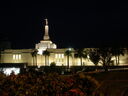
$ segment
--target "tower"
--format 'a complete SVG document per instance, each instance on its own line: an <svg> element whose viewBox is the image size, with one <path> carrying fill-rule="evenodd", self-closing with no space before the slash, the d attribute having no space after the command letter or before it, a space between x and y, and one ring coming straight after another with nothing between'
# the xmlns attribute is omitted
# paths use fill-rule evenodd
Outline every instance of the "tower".
<svg viewBox="0 0 128 96"><path fill-rule="evenodd" d="M48 29L49 31L48 21L49 20L45 19L45 33L43 39L45 40L49 40L50 39L49 36Z"/></svg>
<svg viewBox="0 0 128 96"><path fill-rule="evenodd" d="M44 33L43 40L40 41L40 43L36 44L35 48L38 50L38 54L42 54L44 50L45 51L47 49L56 49L57 48L56 44L55 44L51 41L49 36L49 32L48 19L45 19L45 31L44 29L45 32Z"/></svg>

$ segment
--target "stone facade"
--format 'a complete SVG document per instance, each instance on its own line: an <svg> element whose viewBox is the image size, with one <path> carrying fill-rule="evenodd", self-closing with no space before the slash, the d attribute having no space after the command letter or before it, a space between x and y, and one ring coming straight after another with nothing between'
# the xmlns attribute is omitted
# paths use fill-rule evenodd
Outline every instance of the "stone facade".
<svg viewBox="0 0 128 96"><path fill-rule="evenodd" d="M50 56L47 56L45 60L45 56L41 54L37 54L36 56L32 56L32 52L36 51L34 50L36 49L17 49L5 50L1 52L1 63L25 63L29 66L51 66L49 65L53 62L55 62L57 66L67 66L67 56L65 56L65 51L69 49L66 48L64 49L46 49L50 52ZM72 56L69 57L69 65L72 66L81 66L80 58L75 58L74 56L74 52L75 52L73 48L72 50ZM120 58L120 64L118 65L127 65L128 63L128 55L126 54L123 56L118 57ZM86 66L94 66L94 65L88 58L86 59L83 58L83 60L82 64ZM116 64L115 59L115 57L112 58L114 66ZM46 65L45 63L46 61Z"/></svg>

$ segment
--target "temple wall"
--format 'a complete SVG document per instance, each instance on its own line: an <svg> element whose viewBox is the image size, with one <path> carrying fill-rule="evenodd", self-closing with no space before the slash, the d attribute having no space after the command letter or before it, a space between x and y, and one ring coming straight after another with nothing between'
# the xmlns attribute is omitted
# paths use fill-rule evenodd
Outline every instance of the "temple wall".
<svg viewBox="0 0 128 96"><path fill-rule="evenodd" d="M30 50L26 49L22 50L22 49L20 50L4 50L6 51L2 52L1 57L1 63L26 63L30 66L46 66L44 65L51 66L49 65L53 62L55 62L57 66L67 66L67 55L66 57L64 53L66 49L50 49L47 51L51 51L50 52L49 60L47 56L46 58L47 60L45 65L45 56L41 55L37 55L37 64L36 61L36 57L32 57L31 53L33 52L33 49ZM81 66L81 64L80 58L75 58L74 56L74 52L70 58L69 56L69 66ZM128 65L128 54L123 55L125 56L119 56L120 61L119 64L120 65ZM84 66L96 66L88 59L82 59L83 63L82 64ZM113 62L113 65L116 65L115 57L112 58ZM100 65L102 64L97 64Z"/></svg>

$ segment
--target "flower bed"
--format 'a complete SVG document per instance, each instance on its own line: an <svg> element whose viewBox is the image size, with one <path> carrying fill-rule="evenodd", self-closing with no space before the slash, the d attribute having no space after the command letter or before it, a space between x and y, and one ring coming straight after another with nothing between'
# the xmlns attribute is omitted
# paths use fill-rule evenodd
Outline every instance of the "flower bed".
<svg viewBox="0 0 128 96"><path fill-rule="evenodd" d="M12 74L9 76L5 76L4 74L0 74L0 96L92 96L93 92L94 92L98 85L98 82L93 78L89 76L87 76L83 73L80 73L72 75L64 76L66 75L58 75L57 73L43 74L39 74L36 72L27 72L27 73L16 75Z"/></svg>

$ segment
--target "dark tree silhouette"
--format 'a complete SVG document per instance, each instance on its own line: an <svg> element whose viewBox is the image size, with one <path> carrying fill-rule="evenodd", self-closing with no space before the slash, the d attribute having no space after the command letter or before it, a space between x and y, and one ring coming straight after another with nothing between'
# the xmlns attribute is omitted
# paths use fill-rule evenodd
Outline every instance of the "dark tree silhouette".
<svg viewBox="0 0 128 96"><path fill-rule="evenodd" d="M45 50L45 52L44 50L42 54L45 56L45 66L49 65L49 60L50 52L48 50ZM47 61L48 61L48 62L47 63Z"/></svg>
<svg viewBox="0 0 128 96"><path fill-rule="evenodd" d="M110 65L111 59L113 55L113 51L112 48L108 48L107 47L103 48L91 48L89 53L91 53L92 54L90 60L94 59L93 60L93 62L96 63L98 63L96 62L101 63L103 66L106 72L107 70L108 72L108 66ZM95 55L94 56L94 54L95 54ZM97 56L99 57L96 57ZM99 62L98 62L98 61L99 61Z"/></svg>
<svg viewBox="0 0 128 96"><path fill-rule="evenodd" d="M69 68L69 57L73 55L71 53L73 52L71 50L67 50L66 49L65 54L67 57L67 68Z"/></svg>
<svg viewBox="0 0 128 96"><path fill-rule="evenodd" d="M75 55L76 58L80 58L81 64L82 67L83 65L83 58L87 58L87 52L83 49L77 49Z"/></svg>
<svg viewBox="0 0 128 96"><path fill-rule="evenodd" d="M32 51L31 54L31 55L33 59L33 66L35 64L37 67L37 54L38 50L34 49L33 53Z"/></svg>
<svg viewBox="0 0 128 96"><path fill-rule="evenodd" d="M97 66L100 60L100 55L93 51L90 51L89 55L89 59L96 65L94 66Z"/></svg>
<svg viewBox="0 0 128 96"><path fill-rule="evenodd" d="M115 55L116 65L119 65L119 60L120 60L119 56L121 55L124 56L126 49L125 48L121 48L117 47L118 48L112 48L112 53L114 57Z"/></svg>

